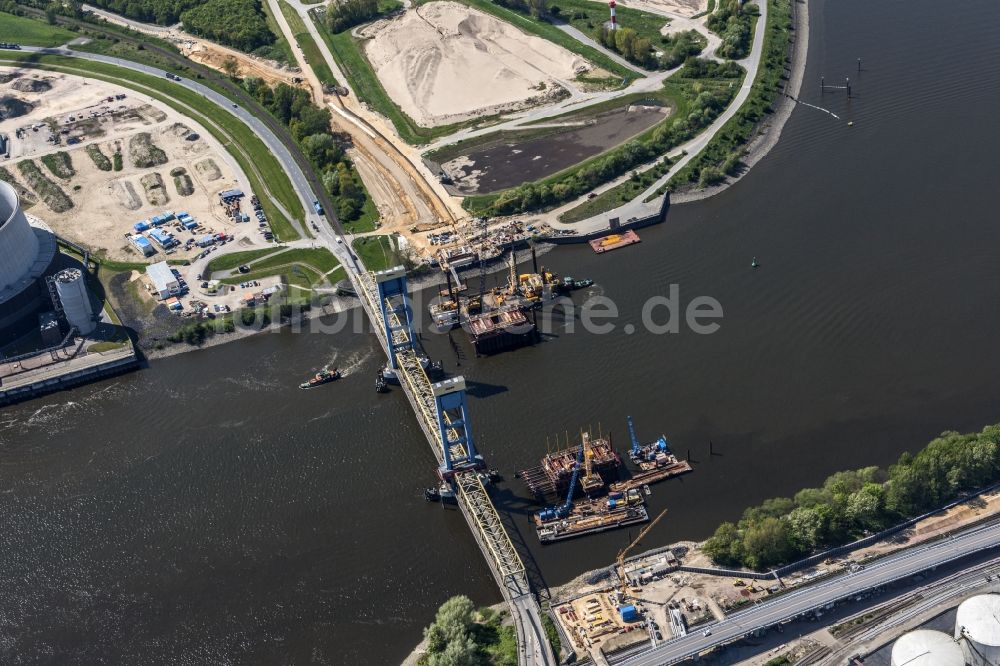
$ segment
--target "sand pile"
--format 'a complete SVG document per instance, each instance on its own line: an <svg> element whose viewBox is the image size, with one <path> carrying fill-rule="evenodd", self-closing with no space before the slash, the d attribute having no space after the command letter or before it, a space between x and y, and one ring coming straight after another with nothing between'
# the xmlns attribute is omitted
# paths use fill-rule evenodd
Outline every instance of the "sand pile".
<svg viewBox="0 0 1000 666"><path fill-rule="evenodd" d="M11 83L11 88L20 92L37 93L45 92L51 90L52 85L48 80L43 79L20 78Z"/></svg>
<svg viewBox="0 0 1000 666"><path fill-rule="evenodd" d="M34 105L20 98L13 96L8 95L0 97L0 120L15 118L28 114L35 108Z"/></svg>
<svg viewBox="0 0 1000 666"><path fill-rule="evenodd" d="M448 2L430 2L391 20L378 22L361 34L372 38L365 43L365 52L391 98L414 120L422 126L434 126L544 103L564 93L563 85L592 67L586 60L561 47L540 38L525 34L509 24L460 4Z"/></svg>

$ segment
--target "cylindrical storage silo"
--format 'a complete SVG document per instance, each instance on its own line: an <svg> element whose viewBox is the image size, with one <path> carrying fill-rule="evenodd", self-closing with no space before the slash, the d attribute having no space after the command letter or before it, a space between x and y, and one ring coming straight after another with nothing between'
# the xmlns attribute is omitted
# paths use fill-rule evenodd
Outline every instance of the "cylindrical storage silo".
<svg viewBox="0 0 1000 666"><path fill-rule="evenodd" d="M20 206L16 191L6 182L0 181L0 291L18 283L26 277L36 260L39 252L39 242Z"/></svg>
<svg viewBox="0 0 1000 666"><path fill-rule="evenodd" d="M892 646L890 666L965 666L966 662L962 649L956 640L942 632L931 630L915 630L901 636Z"/></svg>
<svg viewBox="0 0 1000 666"><path fill-rule="evenodd" d="M1000 663L1000 594L984 594L967 599L958 608L956 617L955 636L963 638L966 643L964 647L968 663L974 666L994 666Z"/></svg>
<svg viewBox="0 0 1000 666"><path fill-rule="evenodd" d="M54 277L58 296L68 323L77 328L80 334L85 335L93 331L96 326L91 303L85 280L81 270L76 268L67 268L57 273Z"/></svg>

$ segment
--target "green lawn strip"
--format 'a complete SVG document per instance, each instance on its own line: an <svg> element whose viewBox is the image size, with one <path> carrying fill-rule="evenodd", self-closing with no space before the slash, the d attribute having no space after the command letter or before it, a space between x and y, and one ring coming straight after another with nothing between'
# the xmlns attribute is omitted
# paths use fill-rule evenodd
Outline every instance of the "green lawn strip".
<svg viewBox="0 0 1000 666"><path fill-rule="evenodd" d="M134 89L137 84L145 87L145 92L204 125L235 158L249 179L254 190L262 194L269 193L294 215L304 217L302 205L280 163L251 129L236 117L212 104L206 104L201 95L160 78L105 63L95 62L64 56L31 54L12 52L0 52L0 59L22 62L30 59L34 66L46 69L76 70L89 76ZM301 235L271 202L269 196L260 196L261 202L275 235L282 240L295 240Z"/></svg>
<svg viewBox="0 0 1000 666"><path fill-rule="evenodd" d="M470 6L492 15L519 28L524 31L533 34L556 44L587 59L594 64L619 77L633 79L642 77L637 71L621 65L602 52L575 39L551 23L519 13L486 0L453 0Z"/></svg>
<svg viewBox="0 0 1000 666"><path fill-rule="evenodd" d="M394 241L387 235L375 235L355 239L352 245L355 253L368 271L377 271L403 264L402 258L396 252Z"/></svg>
<svg viewBox="0 0 1000 666"><path fill-rule="evenodd" d="M14 43L24 46L52 47L62 45L78 37L79 35L57 26L0 11L0 41Z"/></svg>
<svg viewBox="0 0 1000 666"><path fill-rule="evenodd" d="M667 172L672 162L664 159L654 167L640 173L635 171L629 179L568 211L559 217L560 222L573 223L609 211L630 201L639 195Z"/></svg>
<svg viewBox="0 0 1000 666"><path fill-rule="evenodd" d="M97 353L115 350L126 346L126 342L122 341L104 341L90 344L86 351L93 353Z"/></svg>
<svg viewBox="0 0 1000 666"><path fill-rule="evenodd" d="M310 65L322 84L333 86L338 85L334 75L301 17L295 9L284 0L280 0L280 8L298 44L302 49L305 60ZM291 62L295 62L294 57Z"/></svg>
<svg viewBox="0 0 1000 666"><path fill-rule="evenodd" d="M278 248L265 248L235 252L216 257L208 263L205 270L210 274L214 272L233 269L241 265L266 256L273 254L278 251Z"/></svg>
<svg viewBox="0 0 1000 666"><path fill-rule="evenodd" d="M264 12L268 27L275 36L276 40L273 46L279 50L284 54L285 62L290 65L294 66L296 62L292 48L285 37L273 13L269 4L266 0L262 0L260 4ZM282 2L282 13L284 13L284 2Z"/></svg>
<svg viewBox="0 0 1000 666"><path fill-rule="evenodd" d="M768 0L768 15L761 64L751 92L741 108L720 130L699 154L673 176L667 184L655 194L660 195L667 189L696 181L703 185L718 182L735 171L744 152L746 143L765 114L772 110L772 104L780 85L788 55L791 25L789 0Z"/></svg>

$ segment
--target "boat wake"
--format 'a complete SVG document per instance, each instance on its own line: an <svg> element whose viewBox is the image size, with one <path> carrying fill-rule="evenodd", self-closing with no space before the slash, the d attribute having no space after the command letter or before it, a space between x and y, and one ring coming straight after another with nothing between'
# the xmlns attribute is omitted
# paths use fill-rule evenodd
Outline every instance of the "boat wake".
<svg viewBox="0 0 1000 666"><path fill-rule="evenodd" d="M323 369L338 368L342 376L350 374L365 364L371 357L373 353L370 349L365 351L352 353L342 364L337 364L337 359L340 353L335 351Z"/></svg>

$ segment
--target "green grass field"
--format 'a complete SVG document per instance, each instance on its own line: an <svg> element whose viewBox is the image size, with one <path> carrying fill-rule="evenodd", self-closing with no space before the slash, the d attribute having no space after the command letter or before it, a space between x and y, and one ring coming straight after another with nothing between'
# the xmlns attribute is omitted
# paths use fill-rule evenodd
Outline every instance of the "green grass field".
<svg viewBox="0 0 1000 666"><path fill-rule="evenodd" d="M302 304L310 301L315 287L325 283L334 285L346 276L337 259L325 248L298 248L280 252L250 264L251 271L249 273L222 279L223 284L236 285L249 280L258 280L282 275L289 288L284 297L286 303L293 304Z"/></svg>
<svg viewBox="0 0 1000 666"><path fill-rule="evenodd" d="M327 248L295 248L276 253L266 258L257 260L250 264L250 268L254 271L286 266L294 264L305 265L321 274L326 273L338 267L340 263Z"/></svg>
<svg viewBox="0 0 1000 666"><path fill-rule="evenodd" d="M31 19L0 12L0 41L11 42L27 46L53 47L62 45L80 36L63 28Z"/></svg>
<svg viewBox="0 0 1000 666"><path fill-rule="evenodd" d="M293 33L295 39L302 49L305 60L310 65L322 84L336 86L337 82L332 71L323 57L315 41L309 32L301 17L292 6L282 0L280 4L281 10Z"/></svg>
<svg viewBox="0 0 1000 666"><path fill-rule="evenodd" d="M399 265L403 263L396 250L394 241L388 235L376 235L354 239L352 246L355 253L367 270L376 271Z"/></svg>
<svg viewBox="0 0 1000 666"><path fill-rule="evenodd" d="M259 192L261 201L276 236L281 240L293 240L300 237L298 230L270 203L269 193L294 215L304 217L302 205L281 165L264 144L250 128L230 113L214 105L207 105L199 94L160 78L107 64L88 61L71 57L0 51L0 60L20 64L30 62L32 66L88 76L132 88L142 87L145 92L201 123L229 150L246 174L255 192Z"/></svg>
<svg viewBox="0 0 1000 666"><path fill-rule="evenodd" d="M241 265L274 253L279 249L276 248L269 248L265 249L259 249L236 252L220 256L212 260L207 264L206 269L209 274L214 272L233 269Z"/></svg>

